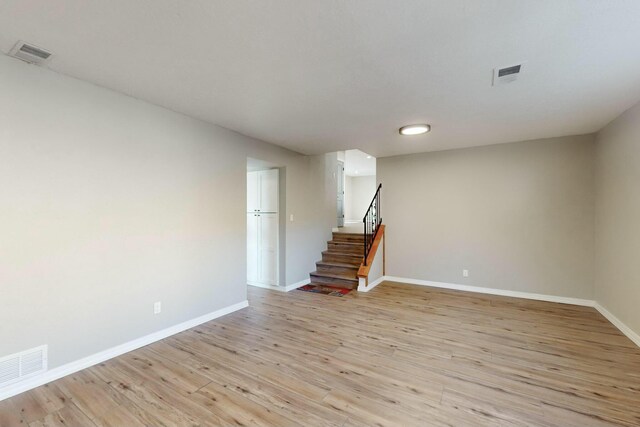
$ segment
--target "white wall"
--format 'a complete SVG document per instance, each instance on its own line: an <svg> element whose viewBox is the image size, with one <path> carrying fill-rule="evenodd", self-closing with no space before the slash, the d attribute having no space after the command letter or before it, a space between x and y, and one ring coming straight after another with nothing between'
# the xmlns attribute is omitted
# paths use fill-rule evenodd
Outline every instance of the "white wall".
<svg viewBox="0 0 640 427"><path fill-rule="evenodd" d="M640 103L615 120L598 133L596 143L596 278L595 283L597 301L640 336L640 140Z"/></svg>
<svg viewBox="0 0 640 427"><path fill-rule="evenodd" d="M346 210L345 216L347 220L356 221L361 222L371 202L377 188L375 176L346 176L346 186L347 188L345 197L348 208Z"/></svg>
<svg viewBox="0 0 640 427"><path fill-rule="evenodd" d="M567 137L378 159L378 178L382 185L382 215L386 225L387 275L407 278L588 299L594 298L594 143L593 136ZM462 269L470 270L469 278L463 278Z"/></svg>
<svg viewBox="0 0 640 427"><path fill-rule="evenodd" d="M355 216L352 211L352 205L351 201L352 197L352 177L344 175L345 182L344 191L345 192L344 199L344 203L345 211L344 213L345 217L345 221L354 220Z"/></svg>
<svg viewBox="0 0 640 427"><path fill-rule="evenodd" d="M293 213L296 219L286 225L286 284L306 279L330 235L335 221L335 182L332 196L326 173L335 156L303 156L105 89L0 55L0 235L0 356L49 343L50 367L54 367L246 299L246 162L248 156L281 165L286 169L286 219ZM153 301L163 301L163 313L153 316ZM325 206L332 197L334 206Z"/></svg>

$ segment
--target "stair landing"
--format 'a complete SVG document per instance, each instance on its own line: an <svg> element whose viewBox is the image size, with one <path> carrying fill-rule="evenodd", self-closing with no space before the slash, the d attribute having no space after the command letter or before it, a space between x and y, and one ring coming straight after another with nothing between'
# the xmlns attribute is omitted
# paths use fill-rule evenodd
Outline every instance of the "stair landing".
<svg viewBox="0 0 640 427"><path fill-rule="evenodd" d="M363 234L364 230L364 225L361 221L357 223L350 223L346 224L342 227L337 228L337 232L335 228L334 231L335 233L346 234Z"/></svg>

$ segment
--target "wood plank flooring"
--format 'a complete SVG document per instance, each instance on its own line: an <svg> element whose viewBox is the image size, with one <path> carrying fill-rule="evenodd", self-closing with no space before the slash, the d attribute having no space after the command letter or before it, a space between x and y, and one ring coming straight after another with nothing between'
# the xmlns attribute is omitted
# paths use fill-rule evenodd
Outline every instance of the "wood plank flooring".
<svg viewBox="0 0 640 427"><path fill-rule="evenodd" d="M250 307L28 392L0 402L0 426L66 426L203 426L226 425L263 426L503 426L640 426L640 350L592 308L443 290L386 282L368 293L353 293L341 298L297 291L285 293L249 287Z"/></svg>

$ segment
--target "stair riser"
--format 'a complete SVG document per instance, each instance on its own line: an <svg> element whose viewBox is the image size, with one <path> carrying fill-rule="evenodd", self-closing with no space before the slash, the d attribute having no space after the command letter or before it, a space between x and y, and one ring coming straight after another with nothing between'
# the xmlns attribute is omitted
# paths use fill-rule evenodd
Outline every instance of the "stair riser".
<svg viewBox="0 0 640 427"><path fill-rule="evenodd" d="M340 273L351 274L355 278L357 277L357 273L360 267L344 267L332 266L328 266L317 264L317 271L321 272L336 273Z"/></svg>
<svg viewBox="0 0 640 427"><path fill-rule="evenodd" d="M344 245L339 243L333 242L328 242L328 249L332 251L351 254L362 254L364 250L364 247L359 245Z"/></svg>
<svg viewBox="0 0 640 427"><path fill-rule="evenodd" d="M323 253L322 260L328 262L337 262L353 264L355 266L361 265L363 259L363 255L354 255L332 252L330 253Z"/></svg>
<svg viewBox="0 0 640 427"><path fill-rule="evenodd" d="M333 233L333 241L343 242L358 243L363 243L364 241L364 236L362 235L352 235L340 233Z"/></svg>
<svg viewBox="0 0 640 427"><path fill-rule="evenodd" d="M355 277L351 280L343 279L338 279L334 277L330 277L316 276L315 274L311 274L311 282L327 283L331 283L345 287L350 286L358 286L358 281Z"/></svg>
<svg viewBox="0 0 640 427"><path fill-rule="evenodd" d="M311 284L326 286L339 287L347 289L356 289L358 286L358 282L347 281L339 279L319 277L317 276L311 276Z"/></svg>

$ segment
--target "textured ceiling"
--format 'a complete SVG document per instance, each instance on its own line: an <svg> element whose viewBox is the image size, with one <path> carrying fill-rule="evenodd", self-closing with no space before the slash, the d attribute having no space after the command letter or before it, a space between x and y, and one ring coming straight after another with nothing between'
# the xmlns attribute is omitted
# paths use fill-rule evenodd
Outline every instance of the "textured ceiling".
<svg viewBox="0 0 640 427"><path fill-rule="evenodd" d="M358 148L376 157L590 132L598 130L640 98L640 1L634 0L320 0L111 0L3 0L0 4L0 49L7 53L19 38L55 52L49 68L306 154ZM492 68L527 61L526 71L518 82L500 87L491 86ZM400 125L424 121L433 125L431 134L410 138L397 135Z"/></svg>

